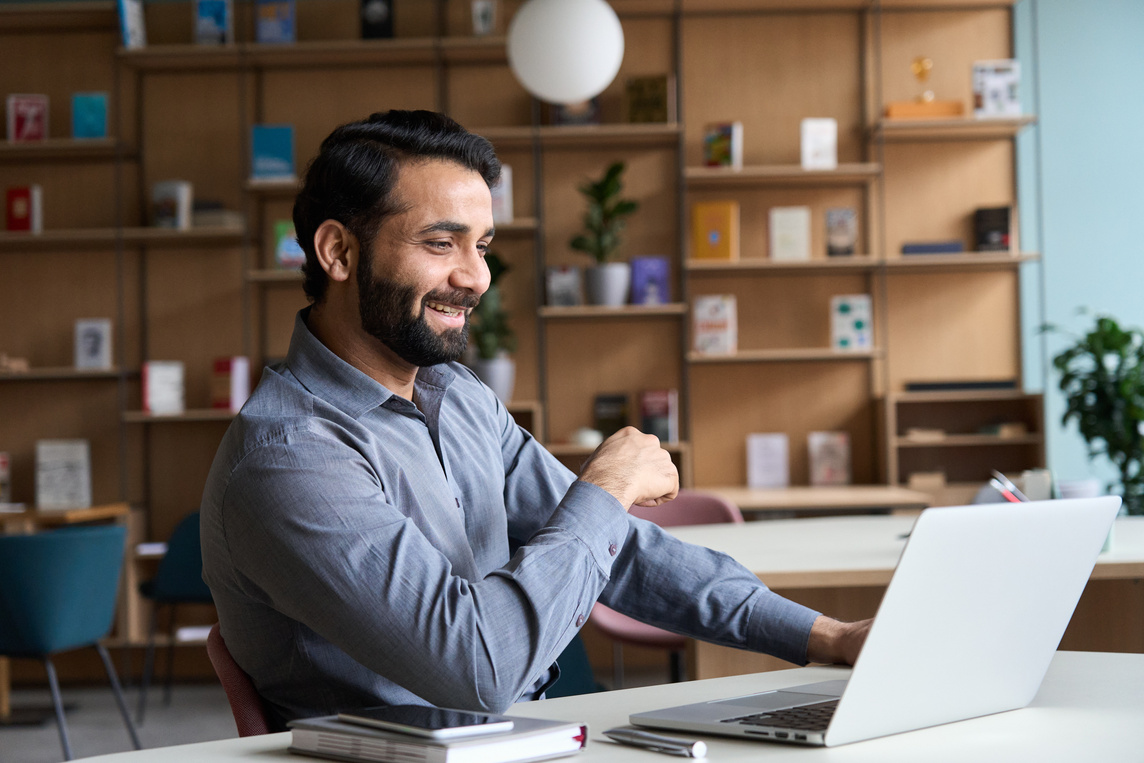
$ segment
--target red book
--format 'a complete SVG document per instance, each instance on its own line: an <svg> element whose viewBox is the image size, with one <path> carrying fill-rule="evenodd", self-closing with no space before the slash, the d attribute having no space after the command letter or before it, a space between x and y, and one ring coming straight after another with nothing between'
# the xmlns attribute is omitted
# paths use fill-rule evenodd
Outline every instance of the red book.
<svg viewBox="0 0 1144 763"><path fill-rule="evenodd" d="M6 228L10 231L23 231L35 233L42 233L42 191L40 186L36 185L8 188L6 194Z"/></svg>
<svg viewBox="0 0 1144 763"><path fill-rule="evenodd" d="M10 142L25 142L40 141L48 138L48 96L37 94L12 94L7 97L7 137Z"/></svg>

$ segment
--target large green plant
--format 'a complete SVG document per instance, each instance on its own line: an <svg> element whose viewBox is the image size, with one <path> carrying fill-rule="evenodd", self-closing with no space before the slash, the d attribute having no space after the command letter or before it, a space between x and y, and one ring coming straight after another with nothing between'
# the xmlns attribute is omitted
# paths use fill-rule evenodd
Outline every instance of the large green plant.
<svg viewBox="0 0 1144 763"><path fill-rule="evenodd" d="M578 188L588 203L583 220L585 232L573 237L570 241L571 248L590 254L599 265L609 262L621 243L621 234L626 224L625 218L638 210L638 201L619 198L623 188L622 177L625 167L624 162L614 162L606 171L602 178L596 181L587 181Z"/></svg>
<svg viewBox="0 0 1144 763"><path fill-rule="evenodd" d="M1090 458L1106 455L1119 470L1121 491L1128 514L1144 514L1144 358L1144 334L1138 328L1123 328L1111 317L1098 314L1094 328L1082 336L1072 335L1076 341L1053 358L1053 366L1061 375L1059 385L1068 405L1062 419L1062 425L1074 420L1087 443ZM1044 328L1052 333L1065 333L1056 326L1049 325Z"/></svg>
<svg viewBox="0 0 1144 763"><path fill-rule="evenodd" d="M491 251L484 257L490 272L490 285L471 314L470 334L480 359L490 360L496 357L499 351L512 352L516 347L516 338L508 322L508 314L503 305L502 295L498 283L499 279L510 269L496 254Z"/></svg>

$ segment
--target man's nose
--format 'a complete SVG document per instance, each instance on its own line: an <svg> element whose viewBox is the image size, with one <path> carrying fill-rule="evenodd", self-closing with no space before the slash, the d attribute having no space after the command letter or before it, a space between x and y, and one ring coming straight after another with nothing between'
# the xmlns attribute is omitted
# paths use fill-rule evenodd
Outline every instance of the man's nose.
<svg viewBox="0 0 1144 763"><path fill-rule="evenodd" d="M468 290L478 295L483 294L488 288L490 284L490 273L482 252L474 247L471 251L466 253L462 261L453 271L451 283L454 287Z"/></svg>

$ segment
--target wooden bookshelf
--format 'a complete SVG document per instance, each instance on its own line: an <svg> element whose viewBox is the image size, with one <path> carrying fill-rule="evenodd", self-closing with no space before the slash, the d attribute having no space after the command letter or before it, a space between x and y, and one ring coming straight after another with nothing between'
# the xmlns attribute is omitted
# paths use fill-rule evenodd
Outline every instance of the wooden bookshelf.
<svg viewBox="0 0 1144 763"><path fill-rule="evenodd" d="M880 119L871 130L871 139L890 142L938 140L945 141L976 140L994 140L1012 138L1026 127L1036 122L1036 117L1031 114L1017 117L1003 118L916 119Z"/></svg>
<svg viewBox="0 0 1144 763"><path fill-rule="evenodd" d="M685 315L689 306L679 303L657 305L629 305L614 307L589 305L571 306L547 306L540 308L539 313L542 318L553 320L588 319L610 319L647 318Z"/></svg>
<svg viewBox="0 0 1144 763"><path fill-rule="evenodd" d="M34 142L15 143L6 141L0 142L0 163L98 161L108 162L123 158L134 158L134 153L127 150L112 138L90 139L51 138Z"/></svg>
<svg viewBox="0 0 1144 763"><path fill-rule="evenodd" d="M746 258L736 261L724 261L688 259L685 264L687 271L694 276L706 274L721 275L741 273L829 273L860 272L872 270L883 264L884 260L866 255L852 255L829 258L815 258L803 261L778 261L756 257Z"/></svg>
<svg viewBox="0 0 1144 763"><path fill-rule="evenodd" d="M128 411L123 413L122 420L129 424L178 423L187 423L225 421L232 421L235 417L235 413L225 409L188 409L178 414L154 414L141 411Z"/></svg>
<svg viewBox="0 0 1144 763"><path fill-rule="evenodd" d="M688 361L695 364L748 363L792 363L815 362L867 362L883 356L881 351L876 349L865 351L839 351L828 348L791 348L785 349L742 350L730 355L709 355L692 352L687 355Z"/></svg>
<svg viewBox="0 0 1144 763"><path fill-rule="evenodd" d="M121 371L117 368L105 369L79 369L72 367L35 367L26 372L16 372L0 371L0 382L64 381L103 380L118 379Z"/></svg>
<svg viewBox="0 0 1144 763"><path fill-rule="evenodd" d="M38 251L77 248L111 248L121 243L126 246L139 247L191 247L222 244L241 244L245 235L244 228L195 228L188 230L180 230L150 227L129 228L103 228L46 230L42 233L10 232L0 233L0 251Z"/></svg>
<svg viewBox="0 0 1144 763"><path fill-rule="evenodd" d="M797 185L809 185L822 186L867 184L877 179L881 171L880 165L873 163L839 164L835 170L806 170L798 165L746 166L741 169L710 167L688 167L684 173L689 186L694 188L707 187L757 186L776 185L786 186Z"/></svg>

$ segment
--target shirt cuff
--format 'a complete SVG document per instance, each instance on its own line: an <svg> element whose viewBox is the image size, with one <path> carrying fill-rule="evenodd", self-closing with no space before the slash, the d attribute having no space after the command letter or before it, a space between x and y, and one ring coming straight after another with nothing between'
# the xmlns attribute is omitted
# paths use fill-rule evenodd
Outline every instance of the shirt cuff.
<svg viewBox="0 0 1144 763"><path fill-rule="evenodd" d="M548 522L548 526L569 532L581 540L589 549L597 565L606 577L610 577L610 570L622 547L628 531L628 514L617 499L608 492L593 484L579 481L574 482Z"/></svg>
<svg viewBox="0 0 1144 763"><path fill-rule="evenodd" d="M807 649L811 627L821 613L786 599L768 589L761 592L761 597L752 610L750 621L751 625L750 632L754 636L748 649L767 653L801 666L807 664Z"/></svg>

